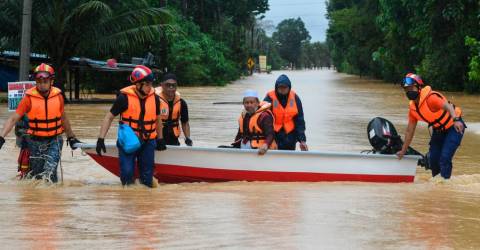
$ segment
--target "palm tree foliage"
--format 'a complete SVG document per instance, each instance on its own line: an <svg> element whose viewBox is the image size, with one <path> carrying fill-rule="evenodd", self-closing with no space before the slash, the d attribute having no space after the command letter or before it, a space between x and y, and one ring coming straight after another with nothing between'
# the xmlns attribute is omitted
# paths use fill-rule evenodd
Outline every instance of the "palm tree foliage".
<svg viewBox="0 0 480 250"><path fill-rule="evenodd" d="M268 9L268 0L153 0L33 0L31 52L47 54L56 70L58 82L63 82L68 59L75 56L99 59L116 58L123 62L133 56L144 56L148 51L155 56L155 66L160 69L177 73L181 84L224 84L238 78L243 73L247 73L246 62L249 57L256 58L260 55L267 55L269 64L276 70L290 62L279 55L281 50L277 39L267 36L268 25L262 21L263 15ZM22 0L0 0L0 50L19 50L22 12ZM295 59L299 66L313 67L318 66L320 57L314 57L314 44L306 43L295 43ZM111 91L118 83L110 79L111 85L99 91ZM304 26L303 21L299 25Z"/></svg>
<svg viewBox="0 0 480 250"><path fill-rule="evenodd" d="M79 55L84 56L94 55L98 58L106 55L110 55L119 51L127 53L137 51L148 45L159 38L161 31L169 27L171 16L165 9L152 7L144 0L129 1L107 0L35 0L32 7L32 45L32 52L45 53L49 56L53 65L57 71L57 78L62 78L64 69L69 58ZM0 3L0 32L2 36L0 46L4 49L19 49L21 24L22 1L16 0L5 0Z"/></svg>

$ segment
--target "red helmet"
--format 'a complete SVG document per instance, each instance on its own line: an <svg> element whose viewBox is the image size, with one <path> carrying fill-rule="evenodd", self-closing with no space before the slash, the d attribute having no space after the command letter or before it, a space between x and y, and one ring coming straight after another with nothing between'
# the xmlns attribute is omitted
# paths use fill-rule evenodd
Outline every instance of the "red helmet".
<svg viewBox="0 0 480 250"><path fill-rule="evenodd" d="M133 70L130 76L130 80L132 83L136 83L142 81L148 81L153 82L154 78L154 77L153 73L151 69L143 65L137 65Z"/></svg>
<svg viewBox="0 0 480 250"><path fill-rule="evenodd" d="M53 67L47 64L43 63L42 63L34 69L34 76L37 77L37 76L40 77L45 78L54 77L55 72L54 71Z"/></svg>
<svg viewBox="0 0 480 250"><path fill-rule="evenodd" d="M414 84L416 84L423 87L424 83L420 76L417 75L412 73L408 73L405 77L403 81L404 87L410 86Z"/></svg>

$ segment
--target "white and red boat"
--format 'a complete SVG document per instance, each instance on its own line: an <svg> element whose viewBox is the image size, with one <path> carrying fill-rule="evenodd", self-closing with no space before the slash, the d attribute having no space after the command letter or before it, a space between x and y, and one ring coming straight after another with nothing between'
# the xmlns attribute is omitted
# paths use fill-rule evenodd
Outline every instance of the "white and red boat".
<svg viewBox="0 0 480 250"><path fill-rule="evenodd" d="M195 182L253 181L296 182L343 181L382 182L413 182L416 173L417 161L422 157L410 155L406 156L402 160L398 160L395 155L368 154L354 153L337 153L313 151L306 152L292 151L282 151L272 150L260 157L255 150L243 150L227 148L212 148L177 146L169 146L166 151L156 151L154 176L161 182L166 183ZM95 152L95 145L83 144L79 147L99 164L112 173L119 176L119 165L117 148L113 145L107 145L107 152L100 156Z"/></svg>

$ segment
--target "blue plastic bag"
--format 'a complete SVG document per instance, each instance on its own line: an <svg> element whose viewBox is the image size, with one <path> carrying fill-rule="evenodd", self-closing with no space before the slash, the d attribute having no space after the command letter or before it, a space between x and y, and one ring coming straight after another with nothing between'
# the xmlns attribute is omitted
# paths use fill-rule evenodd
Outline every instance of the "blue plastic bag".
<svg viewBox="0 0 480 250"><path fill-rule="evenodd" d="M140 140L139 139L131 127L126 124L120 124L118 130L118 143L125 153L129 154L134 152L138 150L141 146Z"/></svg>

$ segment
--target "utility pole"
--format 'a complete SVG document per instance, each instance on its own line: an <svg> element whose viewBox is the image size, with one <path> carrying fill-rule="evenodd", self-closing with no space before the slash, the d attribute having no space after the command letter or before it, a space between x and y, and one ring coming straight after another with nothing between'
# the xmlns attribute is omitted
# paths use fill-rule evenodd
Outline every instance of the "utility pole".
<svg viewBox="0 0 480 250"><path fill-rule="evenodd" d="M23 8L22 29L21 42L20 59L19 76L19 80L22 81L28 80L28 73L30 66L30 51L31 29L31 24L32 4L32 0L23 0Z"/></svg>

